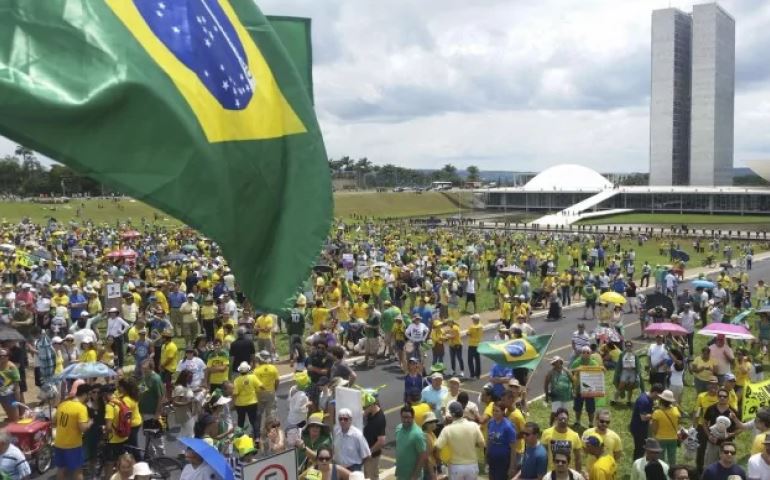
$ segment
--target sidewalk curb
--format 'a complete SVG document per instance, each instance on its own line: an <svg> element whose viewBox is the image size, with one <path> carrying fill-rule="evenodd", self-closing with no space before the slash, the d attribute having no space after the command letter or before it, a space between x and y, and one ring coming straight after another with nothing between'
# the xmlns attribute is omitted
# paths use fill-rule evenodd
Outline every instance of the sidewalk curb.
<svg viewBox="0 0 770 480"><path fill-rule="evenodd" d="M720 267L695 267L691 270L706 269L702 272L699 272L694 274L686 275L682 281L689 281L697 278L702 273L708 275L717 273L723 269ZM757 254L752 263L761 262L770 259L770 251ZM564 310L573 310L585 306L585 301L579 301L562 308ZM293 373L290 373L279 376L279 383L285 383L292 380L294 375ZM494 323L488 323L482 327L485 332L498 328L499 322L494 320ZM529 318L539 318L547 316L547 309L534 312ZM352 364L363 359L364 356L347 357L348 362ZM654 290L654 287L645 287L644 289L639 288L637 293L646 293ZM461 330L461 337L466 337L468 330ZM489 313L495 310L488 310Z"/></svg>

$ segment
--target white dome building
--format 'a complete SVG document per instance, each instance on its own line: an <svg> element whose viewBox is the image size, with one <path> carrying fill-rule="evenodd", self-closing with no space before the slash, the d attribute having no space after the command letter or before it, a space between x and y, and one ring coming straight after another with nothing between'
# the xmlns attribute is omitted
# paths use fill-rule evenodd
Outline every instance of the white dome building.
<svg viewBox="0 0 770 480"><path fill-rule="evenodd" d="M524 185L523 190L532 192L539 191L597 191L613 188L613 184L597 172L585 166L574 164L560 164L546 169L537 175Z"/></svg>

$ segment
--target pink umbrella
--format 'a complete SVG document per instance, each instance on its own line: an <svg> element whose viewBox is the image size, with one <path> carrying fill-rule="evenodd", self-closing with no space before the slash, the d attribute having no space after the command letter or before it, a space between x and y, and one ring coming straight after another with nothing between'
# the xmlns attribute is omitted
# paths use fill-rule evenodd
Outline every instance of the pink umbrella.
<svg viewBox="0 0 770 480"><path fill-rule="evenodd" d="M724 335L726 338L741 340L753 340L755 338L749 330L743 326L716 322L708 325L704 328L697 332L699 334L712 337L720 335Z"/></svg>
<svg viewBox="0 0 770 480"><path fill-rule="evenodd" d="M130 230L123 232L120 236L125 239L129 239L136 238L141 236L141 233L135 230Z"/></svg>
<svg viewBox="0 0 770 480"><path fill-rule="evenodd" d="M655 335L664 335L669 334L677 336L682 336L687 335L688 331L680 325L674 323L668 322L661 322L659 323L654 323L645 328L644 332L648 334Z"/></svg>
<svg viewBox="0 0 770 480"><path fill-rule="evenodd" d="M124 249L120 250L111 252L106 256L109 258L133 258L137 255L135 251L128 249Z"/></svg>

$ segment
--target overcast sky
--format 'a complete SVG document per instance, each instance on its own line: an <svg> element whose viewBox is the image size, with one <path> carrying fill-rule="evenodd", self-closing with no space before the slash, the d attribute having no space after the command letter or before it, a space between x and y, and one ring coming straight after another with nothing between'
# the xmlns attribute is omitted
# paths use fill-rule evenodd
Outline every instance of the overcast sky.
<svg viewBox="0 0 770 480"><path fill-rule="evenodd" d="M330 156L366 157L378 164L392 163L408 167L439 168L448 162L460 167L476 165L483 170L538 170L563 162L579 163L603 171L648 171L649 161L650 24L652 9L674 6L689 12L694 2L671 0L385 0L257 0L265 14L312 17L316 108ZM770 61L770 2L766 0L727 0L719 2L736 20L735 164L742 167L747 159L770 158ZM0 152L12 149L10 142L0 142Z"/></svg>

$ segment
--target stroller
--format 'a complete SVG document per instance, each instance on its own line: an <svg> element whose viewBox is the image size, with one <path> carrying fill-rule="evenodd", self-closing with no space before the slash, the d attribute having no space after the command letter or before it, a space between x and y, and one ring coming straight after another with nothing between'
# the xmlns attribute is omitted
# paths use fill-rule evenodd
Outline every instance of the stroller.
<svg viewBox="0 0 770 480"><path fill-rule="evenodd" d="M540 308L545 308L546 304L545 305L546 298L545 291L541 288L533 289L531 301L531 306L533 309Z"/></svg>
<svg viewBox="0 0 770 480"><path fill-rule="evenodd" d="M547 317L547 321L554 321L562 319L562 308L561 301L558 295L554 291L551 295L549 299L549 307Z"/></svg>

